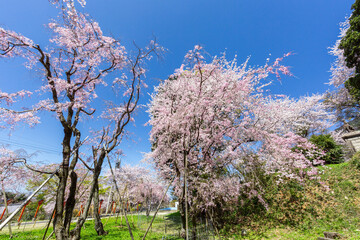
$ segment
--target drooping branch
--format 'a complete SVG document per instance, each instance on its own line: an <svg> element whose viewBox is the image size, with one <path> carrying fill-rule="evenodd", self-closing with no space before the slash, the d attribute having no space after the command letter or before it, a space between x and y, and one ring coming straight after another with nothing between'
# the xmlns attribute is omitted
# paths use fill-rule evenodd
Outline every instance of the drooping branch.
<svg viewBox="0 0 360 240"><path fill-rule="evenodd" d="M25 158L19 158L14 160L16 161L14 162L19 163L23 163L25 167L34 172L40 173L43 174L53 174L53 172L52 172L41 170L36 169L27 164L27 162ZM57 172L56 174L58 174Z"/></svg>

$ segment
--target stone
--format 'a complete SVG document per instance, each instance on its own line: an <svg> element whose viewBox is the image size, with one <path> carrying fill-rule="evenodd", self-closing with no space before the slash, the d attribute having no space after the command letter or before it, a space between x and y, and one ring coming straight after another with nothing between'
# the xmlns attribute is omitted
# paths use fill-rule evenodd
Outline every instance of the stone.
<svg viewBox="0 0 360 240"><path fill-rule="evenodd" d="M340 239L341 237L342 236L338 233L334 232L324 232L324 236L327 238L334 239Z"/></svg>

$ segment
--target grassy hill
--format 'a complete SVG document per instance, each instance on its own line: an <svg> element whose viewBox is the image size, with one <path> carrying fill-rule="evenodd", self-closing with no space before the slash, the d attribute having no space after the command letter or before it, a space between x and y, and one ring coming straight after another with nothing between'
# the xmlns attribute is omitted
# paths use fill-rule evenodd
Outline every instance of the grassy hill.
<svg viewBox="0 0 360 240"><path fill-rule="evenodd" d="M316 239L323 235L323 231L338 232L343 236L343 239L360 239L360 154L356 154L351 161L345 163L329 165L319 167L322 173L320 181L324 184L319 184L314 181L309 181L304 184L297 184L293 182L287 183L278 187L273 185L268 187L266 195L270 205L268 211L260 211L253 208L253 212L243 219L243 221L235 226L229 226L222 231L231 239L292 239L303 240ZM241 230L246 230L248 235L244 236L240 235ZM245 206L251 209L251 206Z"/></svg>

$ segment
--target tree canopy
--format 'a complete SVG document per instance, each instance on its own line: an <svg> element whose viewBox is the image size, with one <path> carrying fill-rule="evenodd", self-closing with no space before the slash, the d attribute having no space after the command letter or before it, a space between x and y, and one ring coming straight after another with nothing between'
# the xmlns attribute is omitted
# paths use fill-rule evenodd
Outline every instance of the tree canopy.
<svg viewBox="0 0 360 240"><path fill-rule="evenodd" d="M355 75L349 78L345 83L346 88L348 89L352 97L353 97L358 101L360 101L360 59L359 61L360 53L360 1L356 0L352 6L353 12L349 20L349 26L339 45L340 49L344 50L345 61L348 68L355 68Z"/></svg>

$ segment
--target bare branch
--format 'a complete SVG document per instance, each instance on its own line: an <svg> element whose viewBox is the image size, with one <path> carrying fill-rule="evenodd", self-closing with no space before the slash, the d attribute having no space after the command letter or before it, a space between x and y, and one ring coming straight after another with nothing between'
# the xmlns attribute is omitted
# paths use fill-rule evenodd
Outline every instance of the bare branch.
<svg viewBox="0 0 360 240"><path fill-rule="evenodd" d="M78 157L80 160L85 166L88 170L93 171L94 171L94 168L92 168L89 166L88 165L80 156Z"/></svg>

